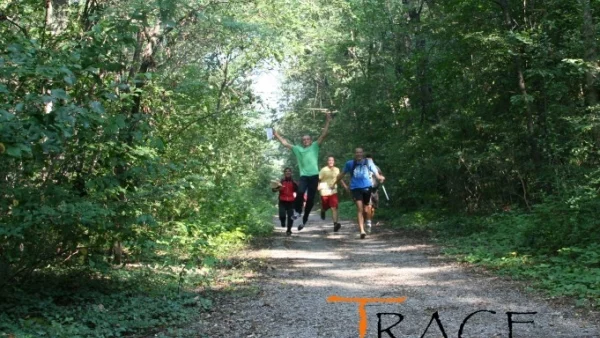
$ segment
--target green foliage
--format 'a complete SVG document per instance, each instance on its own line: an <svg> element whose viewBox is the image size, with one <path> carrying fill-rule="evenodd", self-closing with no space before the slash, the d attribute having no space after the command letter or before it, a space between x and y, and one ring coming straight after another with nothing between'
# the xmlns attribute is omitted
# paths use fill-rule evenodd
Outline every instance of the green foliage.
<svg viewBox="0 0 600 338"><path fill-rule="evenodd" d="M137 335L153 329L168 326L173 326L191 321L199 312L212 306L210 300L192 291L190 287L208 278L205 272L199 271L187 274L184 281L180 281L180 271L146 267L142 269L131 270L117 270L105 275L105 280L92 280L82 271L67 271L59 275L60 271L54 271L46 276L37 276L37 278L49 277L45 282L35 281L36 289L26 289L19 293L11 295L10 303L3 302L0 320L0 332L20 337L79 337L94 336L113 337ZM44 282L44 287L38 288ZM48 281L54 284L48 285Z"/></svg>
<svg viewBox="0 0 600 338"><path fill-rule="evenodd" d="M581 43L584 10L575 2L568 4L552 0L539 9L537 4L501 3L458 0L442 3L408 1L393 4L385 1L373 1L366 4L349 1L321 5L315 23L317 39L306 39L306 51L299 53L290 68L288 90L291 97L284 120L286 134L294 138L306 130L314 130L317 119L306 108L321 107L339 111L323 150L341 159L351 158L352 147L363 146L367 152L375 153L375 160L387 175L394 207L415 210L422 208L467 211L471 213L497 211L507 207L530 207L556 192L567 178L576 185L582 183L598 164L597 122L589 115L598 110L598 103L586 101L581 90L586 72L595 73L580 60L566 55L584 55L595 47ZM507 16L511 19L510 29L505 21Z"/></svg>
<svg viewBox="0 0 600 338"><path fill-rule="evenodd" d="M274 54L272 47L279 43L268 20L258 20L254 4L226 4L210 1L126 1L112 3L51 1L52 11L30 1L0 4L0 207L0 298L4 308L0 332L37 336L117 336L138 334L187 320L208 303L190 290L211 281L206 273L222 257L254 236L269 234L271 227L269 197L263 190L272 174L268 156L261 151L267 147L247 74Z"/></svg>
<svg viewBox="0 0 600 338"><path fill-rule="evenodd" d="M590 263L600 234L597 221L600 155L597 48L599 2L556 1L536 2L453 0L438 2L260 0L252 2L127 0L118 2L51 1L52 11L30 1L0 3L0 258L0 288L5 296L33 285L39 276L58 274L65 269L90 269L91 280L111 276L113 267L160 262L165 266L185 266L186 270L209 263L231 245L270 231L268 180L279 175L269 164L274 158L261 130L267 123L256 107L249 76L255 69L277 61L285 68L288 80L280 112L282 132L293 142L304 133L317 135L324 117L308 107L338 111L321 151L322 160L331 153L340 164L352 157L353 147L360 146L372 154L387 178L386 187L393 201L378 215L425 227L442 211L451 217L441 224L454 235L483 241L473 255L494 261L498 257L526 266L526 260L509 256L506 251L557 260L557 266L577 256ZM593 264L568 273L596 274ZM570 292L565 284L563 291L594 297L579 286ZM483 216L510 210L521 210L509 216ZM142 330L162 323L145 318ZM51 317L41 316L44 327L53 327ZM351 214L351 204L345 203L343 213ZM593 291L598 285L588 282L585 287ZM496 229L512 229L506 235Z"/></svg>
<svg viewBox="0 0 600 338"><path fill-rule="evenodd" d="M392 199L388 207L378 211L378 217L388 219L390 224L410 228L433 229L456 240L459 252L472 261L500 267L517 274L526 271L545 288L597 302L597 273L595 265L586 265L565 256L562 249L583 250L593 257L600 234L598 223L598 168L600 164L598 58L598 28L600 4L586 1L547 1L542 4L529 2L457 0L439 2L406 0L402 1L349 1L319 2L318 9L297 8L311 16L313 27L296 28L304 47L289 59L286 111L281 128L292 139L317 128L321 119L305 109L316 107L338 112L322 150L323 155L332 154L340 161L352 158L352 148L360 146L370 153L386 177L385 185ZM577 273L585 275L583 284L576 280ZM551 273L544 272L543 264L550 264Z"/></svg>
<svg viewBox="0 0 600 338"><path fill-rule="evenodd" d="M345 219L349 219L351 220L356 219L357 215L356 206L354 202L352 201L340 201L338 208L339 216L340 218Z"/></svg>
<svg viewBox="0 0 600 338"><path fill-rule="evenodd" d="M484 217L445 217L429 224L429 228L436 230L440 243L444 245L446 254L452 255L463 261L484 266L502 274L509 275L513 278L527 280L531 285L546 291L550 296L570 296L577 299L577 305L600 306L600 268L600 248L595 238L589 236L590 232L582 233L571 228L566 233L564 221L560 216L550 220L543 214L552 210L552 214L556 216L556 205L544 203L536 207L537 211L532 214L519 211L506 212ZM572 218L571 226L591 225ZM542 220L548 221L551 223L541 228Z"/></svg>

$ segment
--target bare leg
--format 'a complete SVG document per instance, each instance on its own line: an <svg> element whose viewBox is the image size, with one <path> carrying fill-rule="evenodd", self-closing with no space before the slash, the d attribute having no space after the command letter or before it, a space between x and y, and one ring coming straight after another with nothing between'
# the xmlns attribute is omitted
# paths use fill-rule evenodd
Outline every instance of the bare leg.
<svg viewBox="0 0 600 338"><path fill-rule="evenodd" d="M338 212L337 208L331 208L332 212L332 218L334 223L337 223L338 221Z"/></svg>
<svg viewBox="0 0 600 338"><path fill-rule="evenodd" d="M365 225L367 232L367 233L371 233L372 227L372 210L373 210L371 205L364 205L364 207L365 213L364 211L365 217Z"/></svg>
<svg viewBox="0 0 600 338"><path fill-rule="evenodd" d="M365 232L364 229L364 211L363 204L362 200L358 200L356 201L357 211L358 223L360 231L361 234Z"/></svg>
<svg viewBox="0 0 600 338"><path fill-rule="evenodd" d="M373 217L374 211L371 205L365 205L364 207L366 220L371 221Z"/></svg>
<svg viewBox="0 0 600 338"><path fill-rule="evenodd" d="M368 218L372 220L374 215L375 209L371 206L373 205L369 205Z"/></svg>

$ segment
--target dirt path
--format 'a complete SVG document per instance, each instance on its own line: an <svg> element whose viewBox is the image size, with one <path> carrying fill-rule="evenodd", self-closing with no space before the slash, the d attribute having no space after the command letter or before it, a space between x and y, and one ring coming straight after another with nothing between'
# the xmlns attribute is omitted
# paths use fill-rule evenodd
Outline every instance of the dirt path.
<svg viewBox="0 0 600 338"><path fill-rule="evenodd" d="M488 310L496 313L481 312L471 317L465 325L462 337L509 337L508 312L538 312L532 315L513 315L513 322L535 321L533 324L513 323L513 337L600 337L598 324L580 320L572 308L551 306L547 302L518 290L515 284L473 273L455 264L445 261L437 256L435 247L428 245L417 239L406 238L399 233L388 229L376 228L367 239L361 240L354 225L343 221L341 232L333 233L329 221L321 221L316 215L311 215L309 226L299 233L295 229L292 237L286 237L283 229L278 227L270 246L252 254L266 259L268 267L256 281L256 292L253 296L224 298L213 313L198 325L207 337L286 337L303 338L326 337L359 337L357 304L326 302L329 296L386 298L406 296L406 301L401 304L371 304L366 306L368 328L365 337L378 337L378 313L400 313L405 319L387 333L381 333L381 337L421 337L436 311L447 337L457 337L462 322L470 314L479 310ZM397 321L397 315L381 315L381 328L385 329ZM424 337L444 337L434 320Z"/></svg>

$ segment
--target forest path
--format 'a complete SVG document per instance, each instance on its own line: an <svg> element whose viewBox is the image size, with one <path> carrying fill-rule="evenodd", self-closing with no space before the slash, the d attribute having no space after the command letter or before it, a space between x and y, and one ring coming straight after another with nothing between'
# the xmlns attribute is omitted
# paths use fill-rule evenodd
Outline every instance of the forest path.
<svg viewBox="0 0 600 338"><path fill-rule="evenodd" d="M344 221L339 233L334 233L329 219L325 221L312 214L308 225L301 233L294 228L293 236L285 237L285 229L278 227L279 219L274 219L277 228L270 244L247 254L253 257L264 259L267 267L254 283L255 294L245 297L223 297L217 304L216 309L198 325L199 336L218 337L288 337L292 338L337 337L359 337L358 324L358 305L349 303L333 303L326 301L329 296L384 298L407 297L403 303L389 304L370 304L366 306L368 328L365 337L378 337L378 313L400 313L404 320L387 332L382 332L380 337L421 337L436 311L447 337L457 337L462 323L469 314L479 310L488 310L496 313L481 312L472 316L464 326L462 337L509 337L509 324L507 312L536 312L536 314L513 315L512 337L600 337L599 324L580 319L572 307L553 305L539 297L520 290L524 285L474 272L444 259L438 252L438 248L415 236L408 236L399 231L378 227L365 239L360 239L355 223ZM424 337L445 337L434 319ZM381 315L381 330L393 325L399 318L395 315ZM516 323L528 321L535 323Z"/></svg>

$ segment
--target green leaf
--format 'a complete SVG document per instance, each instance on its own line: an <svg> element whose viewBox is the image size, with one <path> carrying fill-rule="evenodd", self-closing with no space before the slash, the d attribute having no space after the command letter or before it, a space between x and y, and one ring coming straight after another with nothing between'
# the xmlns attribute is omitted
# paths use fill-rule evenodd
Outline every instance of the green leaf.
<svg viewBox="0 0 600 338"><path fill-rule="evenodd" d="M52 89L51 92L51 96L56 99L68 99L69 97L65 90L61 89Z"/></svg>
<svg viewBox="0 0 600 338"><path fill-rule="evenodd" d="M0 121L9 121L13 119L14 119L15 115L10 113L11 112L5 111L7 110L0 109Z"/></svg>
<svg viewBox="0 0 600 338"><path fill-rule="evenodd" d="M76 80L74 76L70 75L63 77L63 79L67 85L72 86L75 84Z"/></svg>
<svg viewBox="0 0 600 338"><path fill-rule="evenodd" d="M104 108L100 102L96 101L92 101L90 104L90 107L93 112L100 114L104 114L105 112Z"/></svg>
<svg viewBox="0 0 600 338"><path fill-rule="evenodd" d="M21 158L21 148L17 146L7 146L6 150L6 154L12 157L19 158Z"/></svg>
<svg viewBox="0 0 600 338"><path fill-rule="evenodd" d="M127 125L125 120L125 116L121 115L117 115L115 119L115 122L118 127L119 128L121 129L126 127Z"/></svg>

